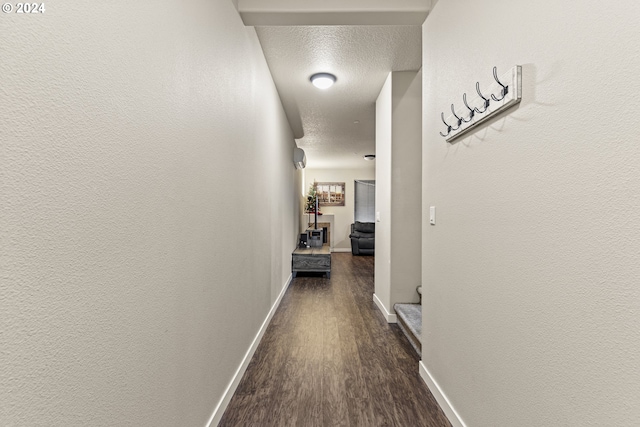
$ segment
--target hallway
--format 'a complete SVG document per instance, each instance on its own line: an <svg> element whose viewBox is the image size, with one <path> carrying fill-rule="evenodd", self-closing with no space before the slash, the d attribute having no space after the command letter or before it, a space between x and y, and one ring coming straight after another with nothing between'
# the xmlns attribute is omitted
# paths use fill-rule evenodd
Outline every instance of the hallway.
<svg viewBox="0 0 640 427"><path fill-rule="evenodd" d="M315 276L299 276L291 283L219 425L224 426L341 426L450 426L418 372L418 357L398 327L385 322L372 300L374 285L374 257L353 257L350 253L333 253L331 279Z"/></svg>

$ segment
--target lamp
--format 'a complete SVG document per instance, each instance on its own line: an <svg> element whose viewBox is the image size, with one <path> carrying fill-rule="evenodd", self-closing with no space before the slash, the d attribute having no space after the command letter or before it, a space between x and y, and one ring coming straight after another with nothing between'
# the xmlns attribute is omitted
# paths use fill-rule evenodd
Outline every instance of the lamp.
<svg viewBox="0 0 640 427"><path fill-rule="evenodd" d="M310 80L314 86L320 89L326 89L332 86L336 82L337 78L333 74L327 73L316 73L310 77Z"/></svg>

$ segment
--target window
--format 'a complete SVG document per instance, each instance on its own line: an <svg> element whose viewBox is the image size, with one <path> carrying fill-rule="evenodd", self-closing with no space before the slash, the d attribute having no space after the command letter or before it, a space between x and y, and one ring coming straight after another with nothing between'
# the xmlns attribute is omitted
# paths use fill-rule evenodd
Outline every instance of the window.
<svg viewBox="0 0 640 427"><path fill-rule="evenodd" d="M354 187L355 198L354 209L354 217L355 221L366 222L375 222L375 180L354 180Z"/></svg>

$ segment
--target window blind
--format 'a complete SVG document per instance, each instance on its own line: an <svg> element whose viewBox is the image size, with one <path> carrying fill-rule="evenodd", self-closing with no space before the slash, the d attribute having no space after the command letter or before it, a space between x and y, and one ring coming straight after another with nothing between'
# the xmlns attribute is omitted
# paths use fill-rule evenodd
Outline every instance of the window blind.
<svg viewBox="0 0 640 427"><path fill-rule="evenodd" d="M375 180L354 180L354 187L355 200L354 205L354 217L355 221L366 222L375 222Z"/></svg>

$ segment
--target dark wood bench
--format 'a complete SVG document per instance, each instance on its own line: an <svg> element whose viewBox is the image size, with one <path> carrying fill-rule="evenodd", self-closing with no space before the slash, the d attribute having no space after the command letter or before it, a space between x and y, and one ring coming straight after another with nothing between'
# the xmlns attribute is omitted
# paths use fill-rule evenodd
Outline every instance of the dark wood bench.
<svg viewBox="0 0 640 427"><path fill-rule="evenodd" d="M330 279L331 267L331 255L329 246L321 246L323 247L297 248L292 255L292 274L295 279L298 272L324 272Z"/></svg>

